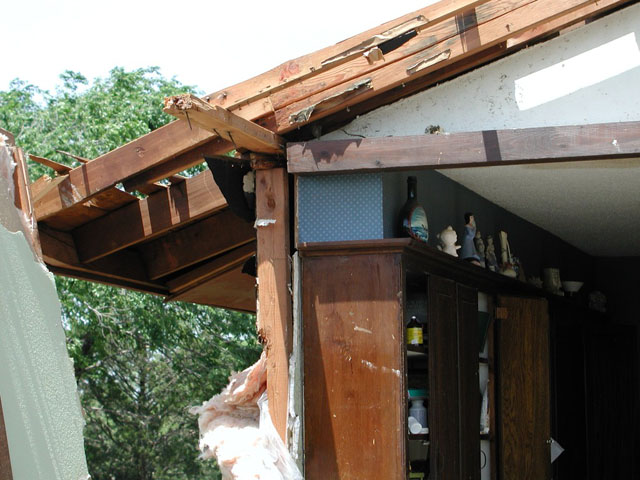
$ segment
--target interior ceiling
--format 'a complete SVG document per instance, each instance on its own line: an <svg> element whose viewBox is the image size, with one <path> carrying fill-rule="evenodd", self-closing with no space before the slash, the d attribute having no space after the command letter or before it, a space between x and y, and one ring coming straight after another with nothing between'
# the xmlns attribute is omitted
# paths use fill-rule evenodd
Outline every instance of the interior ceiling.
<svg viewBox="0 0 640 480"><path fill-rule="evenodd" d="M618 159L529 165L496 166L440 170L441 173L489 200L557 236L592 256L640 256L640 159Z"/></svg>

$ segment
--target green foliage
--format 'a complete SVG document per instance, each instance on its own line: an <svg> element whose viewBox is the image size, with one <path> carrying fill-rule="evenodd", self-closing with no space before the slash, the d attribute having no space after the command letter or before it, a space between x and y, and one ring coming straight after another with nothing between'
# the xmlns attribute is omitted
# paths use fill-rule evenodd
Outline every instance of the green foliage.
<svg viewBox="0 0 640 480"><path fill-rule="evenodd" d="M55 152L60 150L91 159L112 150L169 122L174 118L161 111L164 97L180 93L195 91L192 87L183 86L175 79L168 80L163 78L156 67L135 70L128 72L119 67L111 70L109 77L96 79L90 86L85 77L76 72L66 71L60 76L62 83L53 94L16 79L11 84L10 91L0 92L0 126L16 135L16 143L31 153L74 166L70 158ZM30 165L31 177L38 177L51 171L39 165Z"/></svg>
<svg viewBox="0 0 640 480"><path fill-rule="evenodd" d="M57 276L56 281L62 307L69 352L74 362L76 377L87 424L85 430L85 446L90 473L94 480L165 479L187 480L220 477L214 464L197 460L197 419L187 412L190 406L201 403L223 388L230 373L244 368L257 360L261 349L256 337L254 317L247 315L185 303L164 303L159 297ZM81 74L68 71L61 75L62 84L53 94L15 79L8 91L0 92L0 126L16 134L16 143L28 152L69 164L69 159L56 153L58 149L89 158L94 158L167 123L171 118L160 110L164 96L193 90L174 81L162 78L155 67L128 72L115 67L108 78L95 80L91 85ZM39 177L47 169L33 163L30 167L32 177Z"/></svg>

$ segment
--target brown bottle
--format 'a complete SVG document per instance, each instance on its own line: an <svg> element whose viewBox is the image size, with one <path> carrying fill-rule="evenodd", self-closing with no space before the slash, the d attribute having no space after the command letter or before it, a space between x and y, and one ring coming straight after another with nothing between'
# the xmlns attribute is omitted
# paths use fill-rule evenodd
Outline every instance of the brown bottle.
<svg viewBox="0 0 640 480"><path fill-rule="evenodd" d="M403 237L411 237L426 243L428 240L428 225L426 213L423 207L418 203L417 196L417 179L414 175L407 178L407 200L400 212L398 226L398 236Z"/></svg>

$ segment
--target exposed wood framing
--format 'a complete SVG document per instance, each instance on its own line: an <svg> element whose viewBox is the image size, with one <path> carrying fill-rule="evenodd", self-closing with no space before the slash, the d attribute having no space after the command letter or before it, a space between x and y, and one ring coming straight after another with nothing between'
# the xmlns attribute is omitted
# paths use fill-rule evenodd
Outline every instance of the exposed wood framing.
<svg viewBox="0 0 640 480"><path fill-rule="evenodd" d="M80 259L85 263L101 258L111 253L137 243L149 240L171 229L206 216L226 207L226 202L214 180L211 172L207 170L178 184L152 194L146 198L126 206L76 228L72 233L77 246Z"/></svg>
<svg viewBox="0 0 640 480"><path fill-rule="evenodd" d="M233 149L233 145L229 142L219 137L215 137L204 144L188 151L139 174L138 174L122 183L127 191L132 191L137 190L142 192L146 185L151 185L155 182L164 179L173 174L203 163L205 155L210 156L221 154L229 151Z"/></svg>
<svg viewBox="0 0 640 480"><path fill-rule="evenodd" d="M206 130L213 132L232 143L237 150L241 148L255 152L273 154L283 153L285 140L270 131L229 111L223 107L212 105L191 94L184 94L166 98L164 112L197 125Z"/></svg>
<svg viewBox="0 0 640 480"><path fill-rule="evenodd" d="M404 95L433 84L417 80L433 77L435 82L448 77L443 73L449 69L449 76L506 53L496 47L509 45L518 48L525 41L547 35L581 19L596 15L631 2L627 0L564 0L560 2L552 0L445 0L370 30L333 46L288 62L259 76L205 97L210 104L224 107L234 115L234 120L245 119L253 129L256 123L280 135L326 117L338 115L348 108L374 107L388 102L391 97ZM35 207L38 220L56 217L75 204L82 203L119 182L124 182L128 190L146 190L145 186L202 161L200 153L188 154L194 149L208 145L207 155L224 154L234 147L232 143L183 121L174 122L69 172L67 177L44 195ZM474 64L465 67L466 60ZM412 85L406 90L400 87Z"/></svg>
<svg viewBox="0 0 640 480"><path fill-rule="evenodd" d="M611 9L629 2L628 1L614 0L600 0L595 3L593 3L551 21L545 23L521 34L507 40L507 48L511 48L525 44L530 41L539 38L543 38L549 35L564 29L579 22L581 22L597 13L606 9Z"/></svg>
<svg viewBox="0 0 640 480"><path fill-rule="evenodd" d="M236 216L232 211L227 209L162 237L146 244L141 249L141 253L146 264L149 277L155 279L162 277L200 262L204 261L255 240L255 231L252 225Z"/></svg>
<svg viewBox="0 0 640 480"><path fill-rule="evenodd" d="M166 282L167 287L173 296L178 296L190 289L194 288L230 269L243 264L256 253L256 242L252 241L221 256L212 259L188 271L187 273L177 276ZM174 299L176 297L169 297L167 301Z"/></svg>
<svg viewBox="0 0 640 480"><path fill-rule="evenodd" d="M276 111L277 132L282 133L289 131L309 121L324 117L378 95L413 78L425 75L461 59L505 41L513 36L590 4L594 0L537 0L477 26L471 30L455 36L381 68L302 99Z"/></svg>
<svg viewBox="0 0 640 480"><path fill-rule="evenodd" d="M44 261L53 272L99 282L121 286L154 293L167 293L166 288L160 284L150 281L141 258L134 252L126 250L116 253L92 263L83 264L78 257L72 236L66 232L61 232L50 228L45 225L40 225L39 231Z"/></svg>
<svg viewBox="0 0 640 480"><path fill-rule="evenodd" d="M91 160L90 159L76 155L73 154L62 150L56 150L56 152L74 159L75 160L81 163L87 163Z"/></svg>
<svg viewBox="0 0 640 480"><path fill-rule="evenodd" d="M1 398L0 399L0 480L11 480L13 479L8 442L3 414Z"/></svg>
<svg viewBox="0 0 640 480"><path fill-rule="evenodd" d="M305 78L321 73L346 61L359 54L359 48L366 48L366 45L376 46L380 35L392 31L402 33L403 26L407 26L412 22L419 22L423 29L487 2L487 0L478 1L464 0L443 0L425 8L413 12L323 49L287 62L260 75L226 89L215 92L205 97L211 103L223 106L246 118L256 119L273 112L269 96Z"/></svg>
<svg viewBox="0 0 640 480"><path fill-rule="evenodd" d="M29 157L31 160L35 162L50 168L54 170L58 175L64 175L69 173L73 168L73 167L42 157L30 154Z"/></svg>
<svg viewBox="0 0 640 480"><path fill-rule="evenodd" d="M291 269L289 234L289 197L287 171L281 168L266 170L257 170L256 175L256 213L258 293L257 318L259 335L264 341L267 354L267 391L271 416L275 427L282 439L286 442L286 434L288 395L288 360L292 346L292 326Z"/></svg>
<svg viewBox="0 0 640 480"><path fill-rule="evenodd" d="M42 259L42 252L38 232L38 226L35 217L31 195L29 174L22 149L18 147L11 147L12 155L16 165L13 172L14 194L14 205L23 212L24 226L24 235L37 258Z"/></svg>
<svg viewBox="0 0 640 480"><path fill-rule="evenodd" d="M35 207L38 221L46 219L78 203L82 203L101 192L145 170L161 164L165 161L200 145L211 139L215 135L198 128L190 128L186 122L173 122L152 132L70 171L63 182L55 189L47 193Z"/></svg>
<svg viewBox="0 0 640 480"><path fill-rule="evenodd" d="M427 168L436 169L478 166L574 161L613 158L627 158L640 156L640 121L576 126L566 126L411 136L325 141L315 141L289 144L287 151L289 173L300 174L415 169Z"/></svg>

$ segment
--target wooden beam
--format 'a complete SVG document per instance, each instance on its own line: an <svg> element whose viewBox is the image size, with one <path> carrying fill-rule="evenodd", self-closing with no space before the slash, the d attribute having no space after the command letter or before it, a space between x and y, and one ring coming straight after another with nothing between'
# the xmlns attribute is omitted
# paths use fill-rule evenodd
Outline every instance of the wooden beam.
<svg viewBox="0 0 640 480"><path fill-rule="evenodd" d="M146 244L140 248L141 254L147 266L148 275L152 279L157 279L195 264L204 261L245 244L251 242L255 239L255 231L252 225L236 216L232 211L227 209Z"/></svg>
<svg viewBox="0 0 640 480"><path fill-rule="evenodd" d="M507 42L507 48L511 48L526 44L533 40L546 37L550 35L602 12L629 3L634 3L627 0L599 0L598 2L586 6L568 14L538 26L517 36L510 38Z"/></svg>
<svg viewBox="0 0 640 480"><path fill-rule="evenodd" d="M23 232L32 250L37 258L42 259L42 252L38 232L38 227L33 208L33 203L31 195L30 182L26 161L22 149L18 147L11 147L12 155L16 165L13 173L14 195L14 205L23 212L24 218Z"/></svg>
<svg viewBox="0 0 640 480"><path fill-rule="evenodd" d="M65 175L69 173L72 169L70 166L42 157L30 154L29 157L31 160L35 162L50 168L54 170L57 174L61 175Z"/></svg>
<svg viewBox="0 0 640 480"><path fill-rule="evenodd" d="M230 141L236 149L243 148L255 152L273 154L283 153L285 140L272 132L219 106L214 106L191 94L184 94L165 98L164 112L197 125L203 129L213 132L218 136Z"/></svg>
<svg viewBox="0 0 640 480"><path fill-rule="evenodd" d="M288 392L288 360L292 346L292 301L290 292L291 278L288 175L284 168L256 171L256 199L257 253L258 293L257 320L259 336L264 340L267 357L267 391L272 421L284 442L286 435Z"/></svg>
<svg viewBox="0 0 640 480"><path fill-rule="evenodd" d="M408 31L412 35L396 38L396 45L386 48L384 54L379 61L371 61L370 57L362 54L353 56L347 61L324 72L291 84L287 88L273 93L270 97L271 104L275 110L281 109L294 102L331 88L380 69L388 69L391 64L427 49L454 37L459 36L469 49L475 47L475 33L479 26L533 2L533 0L494 0L461 12L457 15L427 27L420 26Z"/></svg>
<svg viewBox="0 0 640 480"><path fill-rule="evenodd" d="M51 270L64 275L87 280L95 280L104 283L154 293L168 293L165 287L159 283L150 281L143 263L139 255L129 250L124 250L92 263L82 263L78 257L71 234L55 230L41 223L39 230L44 261Z"/></svg>
<svg viewBox="0 0 640 480"><path fill-rule="evenodd" d="M480 166L558 162L616 158L640 157L640 122L622 122L599 124L469 132L445 134L324 141L316 141L288 144L288 172L297 174L452 168Z"/></svg>
<svg viewBox="0 0 640 480"><path fill-rule="evenodd" d="M513 36L590 4L595 0L537 0L471 29L385 67L355 78L291 104L276 111L277 132L282 134L307 123L327 116L385 92L404 83L420 77L507 40Z"/></svg>
<svg viewBox="0 0 640 480"><path fill-rule="evenodd" d="M120 147L70 171L63 182L58 185L56 189L47 193L35 207L38 221L44 220L78 203L82 203L101 192L141 172L200 145L213 138L213 134L198 128L190 128L187 123L178 121L170 123L121 147Z"/></svg>
<svg viewBox="0 0 640 480"><path fill-rule="evenodd" d="M172 295L178 295L211 279L230 269L243 264L256 253L256 244L254 241L225 253L189 270L185 273L171 279L166 282L168 288ZM166 300L172 300L171 297Z"/></svg>
<svg viewBox="0 0 640 480"><path fill-rule="evenodd" d="M145 186L166 178L173 174L180 172L199 164L204 163L204 155L210 156L223 154L233 149L233 145L229 142L219 137L216 137L202 145L186 152L139 174L123 182L124 188L128 191L133 191L137 190L142 192Z"/></svg>
<svg viewBox="0 0 640 480"><path fill-rule="evenodd" d="M12 471L8 441L4 419L1 398L0 399L0 480L12 480L13 478Z"/></svg>
<svg viewBox="0 0 640 480"><path fill-rule="evenodd" d="M213 93L205 97L209 103L225 107L248 119L256 119L273 112L269 96L305 78L320 74L349 60L355 55L361 55L360 51L368 46L376 46L379 39L389 32L399 33L412 22L420 22L423 29L487 2L487 0L442 0L434 4L407 14L361 33L338 43L317 51L286 62L262 74L233 86Z"/></svg>
<svg viewBox="0 0 640 480"><path fill-rule="evenodd" d="M87 163L92 160L87 158L75 155L71 153L57 149L56 152L74 159L75 160L81 163Z"/></svg>
<svg viewBox="0 0 640 480"><path fill-rule="evenodd" d="M144 199L121 208L77 228L73 232L73 237L78 248L78 255L83 263L90 262L137 243L150 240L179 225L183 225L213 213L227 206L226 201L215 182L209 169L170 188L156 192Z"/></svg>

